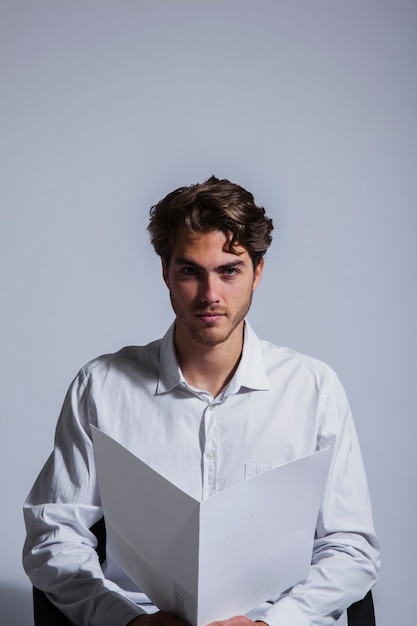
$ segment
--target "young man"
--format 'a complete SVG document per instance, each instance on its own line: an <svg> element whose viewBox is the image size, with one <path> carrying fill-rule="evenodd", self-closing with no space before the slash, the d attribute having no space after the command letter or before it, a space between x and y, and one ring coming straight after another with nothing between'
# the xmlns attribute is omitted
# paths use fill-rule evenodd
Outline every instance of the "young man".
<svg viewBox="0 0 417 626"><path fill-rule="evenodd" d="M74 624L93 626L181 626L180 619L156 609L109 557L101 568L95 549L95 539L89 529L103 515L97 484L90 425L95 424L194 497L205 498L245 479L251 473L285 463L331 445L333 455L326 488L318 518L310 573L306 580L255 608L246 616L224 616L229 626L247 626L253 621L262 621L272 626L331 625L349 605L364 596L377 580L379 553L360 450L346 396L334 372L323 363L258 339L245 318L263 271L265 253L271 241L272 222L245 189L230 182L212 177L204 183L177 189L152 208L149 228L152 243L162 262L162 270L176 318L164 338L143 347L130 347L94 360L82 369L69 389L57 427L54 450L25 503L27 534L23 564L35 587L41 588Z"/></svg>

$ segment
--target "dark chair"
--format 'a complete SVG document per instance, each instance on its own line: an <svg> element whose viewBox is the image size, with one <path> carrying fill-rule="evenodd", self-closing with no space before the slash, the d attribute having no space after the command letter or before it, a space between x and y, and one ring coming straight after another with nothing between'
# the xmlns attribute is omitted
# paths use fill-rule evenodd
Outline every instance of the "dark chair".
<svg viewBox="0 0 417 626"><path fill-rule="evenodd" d="M34 626L75 626L58 608L53 605L44 593L37 588L33 588ZM347 610L348 626L375 626L375 617L373 601L371 592L370 590L363 599L351 605ZM105 549L106 543L106 531L103 517L90 529L97 536L98 544L96 549L99 556L100 563L103 563L106 557Z"/></svg>
<svg viewBox="0 0 417 626"><path fill-rule="evenodd" d="M375 626L375 616L373 600L371 591L369 591L363 599L353 604L347 609L348 625L351 626Z"/></svg>

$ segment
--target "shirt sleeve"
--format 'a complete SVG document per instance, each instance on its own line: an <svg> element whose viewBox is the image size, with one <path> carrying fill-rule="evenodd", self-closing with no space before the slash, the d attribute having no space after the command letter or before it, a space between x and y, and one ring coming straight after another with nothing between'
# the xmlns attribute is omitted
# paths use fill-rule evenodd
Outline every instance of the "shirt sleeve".
<svg viewBox="0 0 417 626"><path fill-rule="evenodd" d="M34 586L44 591L50 599L71 621L82 626L124 626L135 617L147 611L132 602L118 585L105 578L95 550L97 540L89 528L103 516L97 484L90 428L90 423L96 423L94 408L90 395L88 376L82 371L72 384L66 397L57 426L54 449L33 487L24 506L24 513L27 535L23 551L23 565Z"/></svg>
<svg viewBox="0 0 417 626"><path fill-rule="evenodd" d="M317 449L332 445L333 453L328 477L317 522L310 573L306 580L277 597L270 600L248 614L252 619L264 621L272 626L329 626L337 620L348 606L362 598L377 581L380 558L379 543L374 530L371 507L366 478L358 440L348 402L343 387L333 372L321 395L319 410L320 416Z"/></svg>

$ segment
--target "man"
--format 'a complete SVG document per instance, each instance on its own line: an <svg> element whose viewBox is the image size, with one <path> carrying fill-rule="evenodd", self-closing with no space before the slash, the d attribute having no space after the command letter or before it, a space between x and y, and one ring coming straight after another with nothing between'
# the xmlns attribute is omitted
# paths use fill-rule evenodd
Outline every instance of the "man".
<svg viewBox="0 0 417 626"><path fill-rule="evenodd" d="M162 262L162 270L176 318L164 338L143 347L132 347L96 359L82 369L70 387L57 427L54 451L37 480L25 505L27 536L24 551L24 566L34 585L44 590L52 601L76 624L94 626L181 626L182 622L172 615L157 611L109 557L101 568L95 550L95 539L89 529L102 515L89 424L95 424L194 497L202 500L269 466L280 465L330 445L334 447L328 479L317 524L309 577L276 598L268 598L246 616L224 616L229 626L247 626L257 620L273 626L332 625L348 605L364 596L376 581L379 562L379 547L374 531L366 481L355 430L345 393L334 372L323 363L258 339L245 318L263 272L264 256L271 241L272 222L246 189L227 181L212 177L206 182L175 190L151 209L149 229L152 243Z"/></svg>

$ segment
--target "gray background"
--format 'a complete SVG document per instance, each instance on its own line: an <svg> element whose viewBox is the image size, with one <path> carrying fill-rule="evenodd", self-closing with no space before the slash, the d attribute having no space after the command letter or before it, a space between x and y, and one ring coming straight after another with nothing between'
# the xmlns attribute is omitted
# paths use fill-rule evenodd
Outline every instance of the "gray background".
<svg viewBox="0 0 417 626"><path fill-rule="evenodd" d="M375 595L379 626L415 624L416 503L415 498L416 383L415 378L416 318L416 49L417 3L413 0L140 0L134 1L0 0L1 133L1 331L0 458L2 483L0 625L31 624L30 585L19 564L24 532L20 505L51 449L55 423L68 384L84 361L127 344L143 344L161 335L173 318L158 263L145 234L148 208L174 187L202 180L213 173L246 185L276 221L275 241L249 318L261 336L326 360L337 370L349 394L363 449L378 530L383 548L383 567Z"/></svg>

